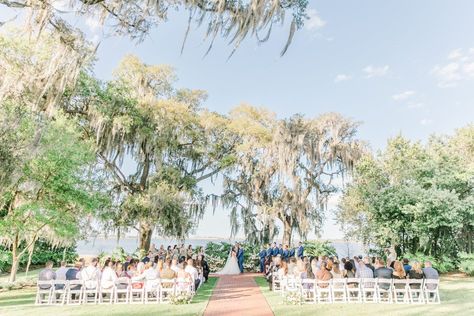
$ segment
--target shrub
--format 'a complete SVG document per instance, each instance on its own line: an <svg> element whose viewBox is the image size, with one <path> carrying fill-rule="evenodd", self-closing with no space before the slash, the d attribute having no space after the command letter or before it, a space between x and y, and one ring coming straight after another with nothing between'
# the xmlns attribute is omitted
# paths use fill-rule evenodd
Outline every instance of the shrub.
<svg viewBox="0 0 474 316"><path fill-rule="evenodd" d="M311 257L324 256L324 255L329 256L336 256L337 254L336 250L331 244L329 241L306 241L304 244L304 255L307 256Z"/></svg>
<svg viewBox="0 0 474 316"><path fill-rule="evenodd" d="M459 266L460 271L461 271L471 276L474 276L474 253L468 254L470 253L468 253L463 252L459 254L460 261Z"/></svg>
<svg viewBox="0 0 474 316"><path fill-rule="evenodd" d="M435 269L440 273L446 273L455 270L456 266L456 260L448 256L441 256L440 258L436 258L422 253L418 253L412 254L407 252L404 256L399 258L400 259L407 258L411 261L417 261L423 264L427 261L430 261Z"/></svg>

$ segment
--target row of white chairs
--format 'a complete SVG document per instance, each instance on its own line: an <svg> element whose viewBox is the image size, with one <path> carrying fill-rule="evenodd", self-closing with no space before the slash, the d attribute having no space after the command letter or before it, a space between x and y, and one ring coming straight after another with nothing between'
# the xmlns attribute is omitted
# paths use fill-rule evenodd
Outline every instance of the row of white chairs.
<svg viewBox="0 0 474 316"><path fill-rule="evenodd" d="M421 304L428 303L440 304L439 284L439 280L435 279L394 279L372 278L350 278L332 279L328 281L324 281L312 279L301 279L293 277L288 277L280 278L277 276L273 276L272 283L272 290L280 292L283 297L290 292L300 292L303 302L314 303L332 303L336 302L349 303L417 303Z"/></svg>
<svg viewBox="0 0 474 316"><path fill-rule="evenodd" d="M141 304L153 302L158 303L164 303L168 302L171 296L181 293L185 293L191 296L195 295L194 283L192 280L180 279L163 279L134 281L130 279L126 278L117 281L113 286L105 288L97 281L89 281L85 282L81 280L61 281L62 280L42 281L37 281L35 305L39 305L43 304L52 305L61 304L76 305L92 303L95 304L101 303L118 304Z"/></svg>

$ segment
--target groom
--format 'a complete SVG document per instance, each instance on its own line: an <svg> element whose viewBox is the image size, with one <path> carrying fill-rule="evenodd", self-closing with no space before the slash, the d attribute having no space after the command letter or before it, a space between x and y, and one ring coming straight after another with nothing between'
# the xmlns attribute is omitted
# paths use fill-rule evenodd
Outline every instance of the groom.
<svg viewBox="0 0 474 316"><path fill-rule="evenodd" d="M237 250L237 255L236 253L238 263L240 270L241 273L245 272L244 271L243 260L244 262L244 250L239 243L236 244Z"/></svg>

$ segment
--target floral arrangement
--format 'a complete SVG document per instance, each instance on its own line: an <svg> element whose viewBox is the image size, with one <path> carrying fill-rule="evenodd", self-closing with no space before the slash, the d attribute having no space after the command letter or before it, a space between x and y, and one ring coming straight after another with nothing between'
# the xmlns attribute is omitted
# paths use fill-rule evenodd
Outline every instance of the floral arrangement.
<svg viewBox="0 0 474 316"><path fill-rule="evenodd" d="M298 305L302 304L303 299L301 293L298 291L289 291L285 293L284 302L285 304L290 305Z"/></svg>
<svg viewBox="0 0 474 316"><path fill-rule="evenodd" d="M170 298L170 303L176 305L181 305L188 304L190 303L192 299L192 295L190 293L186 292L178 292L175 294L170 295L169 300Z"/></svg>

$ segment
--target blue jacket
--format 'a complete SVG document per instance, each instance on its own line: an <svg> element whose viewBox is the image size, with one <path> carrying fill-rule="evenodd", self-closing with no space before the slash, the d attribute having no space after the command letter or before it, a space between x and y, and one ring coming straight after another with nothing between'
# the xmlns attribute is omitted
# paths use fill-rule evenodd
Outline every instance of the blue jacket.
<svg viewBox="0 0 474 316"><path fill-rule="evenodd" d="M298 249L297 253L297 257L303 257L304 251L304 247L302 246L301 245Z"/></svg>
<svg viewBox="0 0 474 316"><path fill-rule="evenodd" d="M271 247L267 249L266 252L266 256L268 257L272 255L272 248Z"/></svg>
<svg viewBox="0 0 474 316"><path fill-rule="evenodd" d="M279 253L279 249L275 247L275 248L272 249L272 256L277 256Z"/></svg>
<svg viewBox="0 0 474 316"><path fill-rule="evenodd" d="M244 257L244 250L241 248L240 247L237 253L237 258L239 262L242 261L243 261Z"/></svg>
<svg viewBox="0 0 474 316"><path fill-rule="evenodd" d="M293 249L290 249L289 253L289 257L294 257L295 255L295 248L291 248Z"/></svg>
<svg viewBox="0 0 474 316"><path fill-rule="evenodd" d="M285 258L285 259L289 257L289 251L287 250L283 250L282 253L282 257Z"/></svg>
<svg viewBox="0 0 474 316"><path fill-rule="evenodd" d="M261 250L259 254L260 259L263 260L264 260L267 255L267 251L265 250Z"/></svg>

